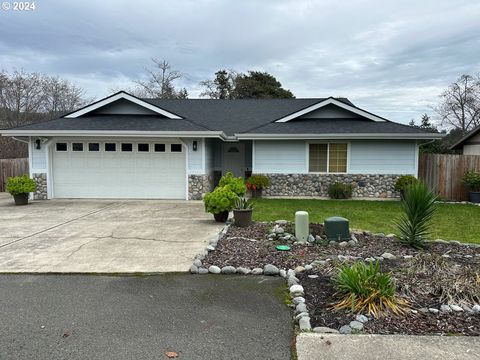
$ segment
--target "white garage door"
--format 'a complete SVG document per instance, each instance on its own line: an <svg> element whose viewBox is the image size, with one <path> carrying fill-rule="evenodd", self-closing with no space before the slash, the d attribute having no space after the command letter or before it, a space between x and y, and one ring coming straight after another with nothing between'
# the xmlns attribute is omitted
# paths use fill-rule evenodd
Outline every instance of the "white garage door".
<svg viewBox="0 0 480 360"><path fill-rule="evenodd" d="M186 199L186 152L180 141L106 141L54 141L52 152L53 194L54 198L134 198L157 199Z"/></svg>

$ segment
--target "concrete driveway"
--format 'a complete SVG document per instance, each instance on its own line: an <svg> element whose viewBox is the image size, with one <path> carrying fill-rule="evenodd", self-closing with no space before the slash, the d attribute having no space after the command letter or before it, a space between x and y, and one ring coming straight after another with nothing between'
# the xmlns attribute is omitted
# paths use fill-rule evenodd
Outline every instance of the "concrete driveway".
<svg viewBox="0 0 480 360"><path fill-rule="evenodd" d="M204 214L202 202L143 200L59 200L35 201L27 206L14 206L12 197L0 192L0 272L9 273L25 272L88 273L174 272L188 270L194 256L204 250L209 240L221 230L221 226L213 222L211 215Z"/></svg>

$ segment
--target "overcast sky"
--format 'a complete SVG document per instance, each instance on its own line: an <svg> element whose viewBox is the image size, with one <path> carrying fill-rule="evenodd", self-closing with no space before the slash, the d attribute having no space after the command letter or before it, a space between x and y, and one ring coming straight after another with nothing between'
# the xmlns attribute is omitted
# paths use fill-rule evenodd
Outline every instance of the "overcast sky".
<svg viewBox="0 0 480 360"><path fill-rule="evenodd" d="M187 78L180 85L187 87L191 97L198 97L201 90L197 82L210 77L221 67L239 71L258 70L270 72L298 97L345 96L361 107L388 118L407 123L413 118L418 119L423 112L431 113L430 107L444 88L462 74L480 72L480 1L473 0L359 1L310 1L252 0L230 1L200 0L144 1L98 0L94 1L36 0L34 11L26 12L0 10L0 66L7 71L16 68L53 74L69 79L84 88L90 96L98 98L108 95L111 89L131 86L130 79L141 78L152 57L166 59L177 69L185 73Z"/></svg>

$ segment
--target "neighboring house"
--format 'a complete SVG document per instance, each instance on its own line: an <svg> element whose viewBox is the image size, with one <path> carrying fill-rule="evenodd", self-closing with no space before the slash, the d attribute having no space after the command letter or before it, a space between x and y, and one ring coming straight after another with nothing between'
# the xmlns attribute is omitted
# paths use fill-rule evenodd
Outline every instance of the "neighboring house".
<svg viewBox="0 0 480 360"><path fill-rule="evenodd" d="M480 125L467 134L457 142L451 146L451 150L461 150L463 155L480 155Z"/></svg>
<svg viewBox="0 0 480 360"><path fill-rule="evenodd" d="M419 143L442 136L390 121L354 106L349 100L337 98L308 99L216 100L200 99L172 100L140 99L124 92L120 92L57 119L1 131L2 135L29 142L30 173L39 185L35 198L128 198L197 199L210 190L221 175L231 170L236 176L248 177L251 173L263 173L270 177L273 186L265 191L266 196L326 196L329 184L339 181L354 184L354 197L396 197L393 186L398 176L405 174L417 175Z"/></svg>

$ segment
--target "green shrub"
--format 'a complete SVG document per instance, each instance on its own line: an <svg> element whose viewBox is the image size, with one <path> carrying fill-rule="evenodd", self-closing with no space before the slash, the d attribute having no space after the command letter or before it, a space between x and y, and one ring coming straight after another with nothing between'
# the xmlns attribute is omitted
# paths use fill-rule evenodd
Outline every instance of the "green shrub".
<svg viewBox="0 0 480 360"><path fill-rule="evenodd" d="M246 185L248 189L253 190L262 189L267 188L271 186L271 183L268 177L264 175L258 174L254 174L256 175L251 175L246 181Z"/></svg>
<svg viewBox="0 0 480 360"><path fill-rule="evenodd" d="M243 179L240 177L234 177L233 173L231 172L227 172L226 175L222 176L222 177L219 182L218 187L230 186L231 191L233 191L237 196L241 196L245 195L247 189Z"/></svg>
<svg viewBox="0 0 480 360"><path fill-rule="evenodd" d="M12 177L7 179L6 187L6 191L12 195L16 195L20 194L33 192L36 191L36 182L27 175L22 175L24 176Z"/></svg>
<svg viewBox="0 0 480 360"><path fill-rule="evenodd" d="M463 182L465 186L467 186L469 190L473 192L477 192L480 191L480 172L472 171L467 171L462 178L462 182Z"/></svg>
<svg viewBox="0 0 480 360"><path fill-rule="evenodd" d="M400 234L398 238L401 243L418 249L425 247L425 239L429 232L430 224L436 210L435 202L438 197L422 182L418 181L405 188L405 195L401 203L403 213L397 222L397 226Z"/></svg>
<svg viewBox="0 0 480 360"><path fill-rule="evenodd" d="M248 210L253 208L253 206L251 202L247 199L243 197L237 197L236 201L235 199L234 209L243 210Z"/></svg>
<svg viewBox="0 0 480 360"><path fill-rule="evenodd" d="M405 191L405 188L414 183L418 182L417 178L411 175L403 175L398 178L395 184L394 189L398 192Z"/></svg>
<svg viewBox="0 0 480 360"><path fill-rule="evenodd" d="M335 199L346 199L351 198L353 189L352 185L337 182L335 183L330 185L328 189L328 193L330 198Z"/></svg>
<svg viewBox="0 0 480 360"><path fill-rule="evenodd" d="M388 311L399 314L405 311L408 306L407 302L396 295L396 286L390 275L380 271L380 267L378 262L370 262L368 265L363 262L357 262L351 266L347 265L340 267L337 275L334 280L338 293L341 297L340 301L334 306L339 309L349 309L354 313L365 312L373 316L377 317Z"/></svg>
<svg viewBox="0 0 480 360"><path fill-rule="evenodd" d="M213 192L205 194L203 201L205 206L205 211L213 214L217 214L221 213L225 211L229 211L233 209L235 202L238 198L237 194L231 190L230 184L222 187L217 187Z"/></svg>

